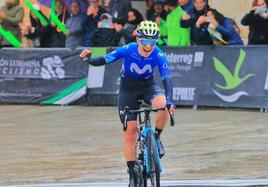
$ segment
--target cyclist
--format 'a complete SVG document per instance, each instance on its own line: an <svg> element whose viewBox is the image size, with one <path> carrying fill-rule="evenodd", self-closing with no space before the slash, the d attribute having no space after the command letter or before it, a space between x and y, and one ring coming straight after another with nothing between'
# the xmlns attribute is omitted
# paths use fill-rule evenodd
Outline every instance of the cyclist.
<svg viewBox="0 0 268 187"><path fill-rule="evenodd" d="M175 106L172 101L173 89L170 73L165 55L156 45L157 41L160 36L160 33L157 24L151 21L143 21L138 26L136 31L137 35L136 39L137 43L131 43L125 46L117 48L116 50L108 54L104 57L95 57L91 58L91 50L85 49L80 55L80 57L93 66L99 66L108 64L123 58L124 60L121 72L121 78L118 107L119 111L119 115L122 123L124 123L124 117L122 113L125 107L129 106L130 110L134 110L138 109L138 100L142 99L146 102L151 104L153 108L161 108L166 106L170 113L175 111ZM137 115L127 115L127 129L124 133L124 155L127 163L129 174L129 186L136 186L136 174L134 169L136 158L136 148L137 126ZM169 116L168 111L160 111L156 114L155 121L155 133L161 158L165 153L163 146L160 140L160 135L167 123ZM161 90L159 86L155 83L153 76L154 69L157 65L165 88L165 95Z"/></svg>

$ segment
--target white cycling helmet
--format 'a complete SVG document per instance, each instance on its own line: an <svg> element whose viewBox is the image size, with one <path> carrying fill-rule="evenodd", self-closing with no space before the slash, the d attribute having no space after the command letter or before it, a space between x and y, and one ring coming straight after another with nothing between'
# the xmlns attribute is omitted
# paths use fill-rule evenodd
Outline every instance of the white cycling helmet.
<svg viewBox="0 0 268 187"><path fill-rule="evenodd" d="M146 20L147 21L142 21L137 27L137 35L139 38L154 39L158 39L160 37L160 33L159 28L157 24L155 22Z"/></svg>

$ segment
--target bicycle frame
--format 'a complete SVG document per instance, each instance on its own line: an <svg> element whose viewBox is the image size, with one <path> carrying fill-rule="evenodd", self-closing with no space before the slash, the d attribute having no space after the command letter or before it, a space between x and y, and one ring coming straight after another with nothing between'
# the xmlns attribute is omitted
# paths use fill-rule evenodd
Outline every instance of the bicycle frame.
<svg viewBox="0 0 268 187"><path fill-rule="evenodd" d="M143 161L144 159L143 165L145 169L146 167L146 175L149 175L150 173L154 173L156 168L151 166L153 165L149 163L149 152L146 140L152 136L152 141L153 139L152 145L153 145L156 152L155 158L157 163L157 167L159 170L159 172L162 172L162 167L160 162L160 158L154 134L154 131L152 127L150 115L150 111L145 111L144 121L142 123L140 113L139 116L139 122L138 135L138 139L137 143L140 151L143 156Z"/></svg>
<svg viewBox="0 0 268 187"><path fill-rule="evenodd" d="M125 132L127 129L127 114L137 114L139 118L139 124L137 129L138 133L138 137L136 145L139 150L136 165L136 172L138 176L137 178L139 187L147 187L147 179L150 178L152 187L160 187L160 173L162 172L162 168L160 160L160 156L158 151L158 147L156 141L154 129L152 127L150 115L151 112L156 112L162 110L166 110L166 108L162 108L156 109L149 107L145 107L144 109L134 110L130 110L127 106L123 112L125 119L123 128ZM173 127L175 123L173 114L170 112L170 118L171 120L170 123ZM144 113L144 121L142 121L141 113Z"/></svg>

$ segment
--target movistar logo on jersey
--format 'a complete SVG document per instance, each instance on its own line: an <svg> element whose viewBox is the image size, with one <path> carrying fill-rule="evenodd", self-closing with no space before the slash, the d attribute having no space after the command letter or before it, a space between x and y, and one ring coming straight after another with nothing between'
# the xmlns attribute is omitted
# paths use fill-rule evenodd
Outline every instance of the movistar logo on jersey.
<svg viewBox="0 0 268 187"><path fill-rule="evenodd" d="M240 71L245 59L246 55L245 51L241 49L240 51L240 55L238 59L233 73L219 60L215 57L213 57L214 63L215 68L218 73L222 75L225 81L225 82L224 86L223 84L215 83L215 86L220 90L226 91L230 91L234 89L239 87L242 84L254 76L256 75L251 73L250 73L243 77L239 76ZM242 96L248 96L249 94L245 91L241 91L234 93L230 95L225 95L215 90L212 91L218 96L218 97L227 102L235 102Z"/></svg>
<svg viewBox="0 0 268 187"><path fill-rule="evenodd" d="M153 70L150 64L145 65L143 68L139 68L139 66L135 63L131 63L130 70L131 72L136 73L140 75L144 74L148 71L150 73L154 72L153 71Z"/></svg>

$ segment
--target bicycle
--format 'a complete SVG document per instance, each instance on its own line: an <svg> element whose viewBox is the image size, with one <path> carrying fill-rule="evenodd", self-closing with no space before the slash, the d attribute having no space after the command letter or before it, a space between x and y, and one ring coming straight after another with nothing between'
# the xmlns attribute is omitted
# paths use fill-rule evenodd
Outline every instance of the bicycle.
<svg viewBox="0 0 268 187"><path fill-rule="evenodd" d="M148 104L145 108L137 110L129 110L129 107L125 107L124 111L124 115L125 119L123 126L124 131L128 130L127 129L127 114L137 114L139 119L138 127L137 129L138 133L137 144L138 151L136 163L134 170L137 176L137 187L147 187L147 179L150 179L151 185L153 187L160 187L160 173L162 172L162 168L160 160L160 156L158 150L158 148L154 131L152 127L150 115L151 112L155 112L163 110L166 110L166 108L151 108ZM171 127L175 125L174 115L170 112L170 121ZM141 114L144 113L144 119L142 122Z"/></svg>

